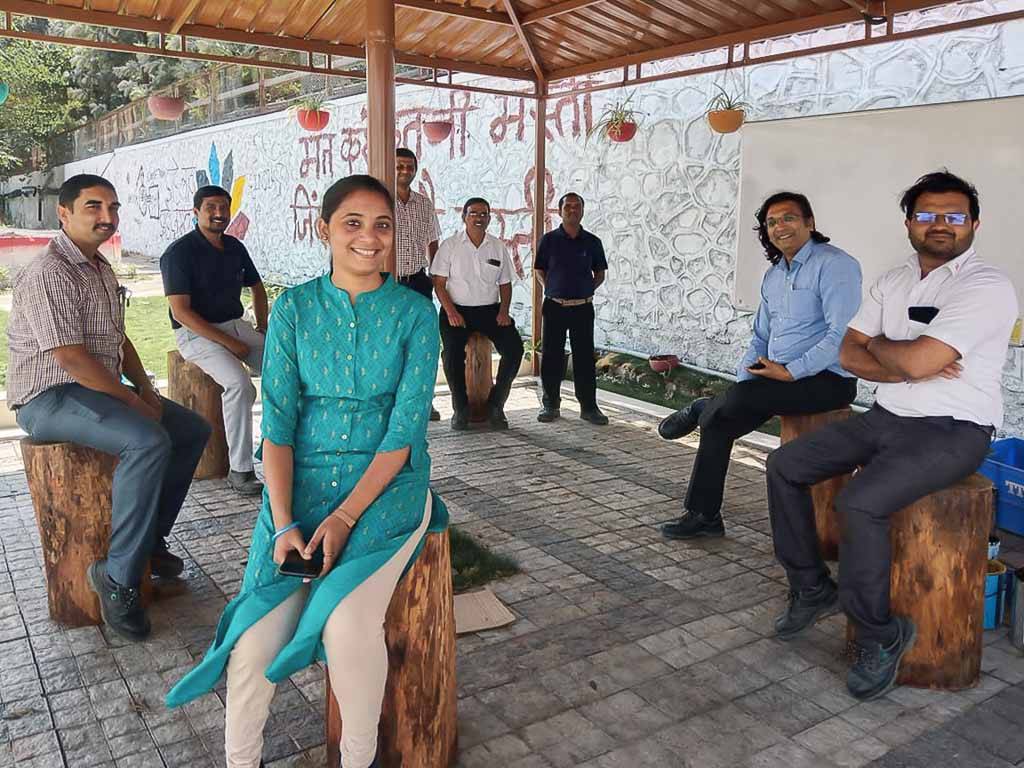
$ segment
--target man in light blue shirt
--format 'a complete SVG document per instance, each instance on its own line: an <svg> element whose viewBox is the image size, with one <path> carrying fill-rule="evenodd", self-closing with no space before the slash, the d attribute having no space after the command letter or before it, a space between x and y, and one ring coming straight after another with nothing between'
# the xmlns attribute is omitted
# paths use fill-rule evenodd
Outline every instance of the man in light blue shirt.
<svg viewBox="0 0 1024 768"><path fill-rule="evenodd" d="M829 239L816 230L811 205L803 194L780 192L766 199L756 214L759 236L771 265L764 277L750 346L737 369L737 383L715 399L701 398L660 422L659 433L664 439L679 439L700 426L700 443L691 476L682 517L661 527L665 537L679 539L724 535L721 506L733 441L757 428L774 416L831 411L848 405L856 398L856 379L839 365L839 348L848 324L859 308L861 297L861 270L857 261L840 249L827 244Z"/></svg>

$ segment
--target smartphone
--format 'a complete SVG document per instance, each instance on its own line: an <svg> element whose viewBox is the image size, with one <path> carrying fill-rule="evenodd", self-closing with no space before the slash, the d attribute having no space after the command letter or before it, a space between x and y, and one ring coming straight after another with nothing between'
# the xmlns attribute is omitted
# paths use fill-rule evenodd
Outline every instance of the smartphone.
<svg viewBox="0 0 1024 768"><path fill-rule="evenodd" d="M912 306L908 308L908 316L911 321L918 322L924 324L928 324L939 314L939 309L932 306Z"/></svg>
<svg viewBox="0 0 1024 768"><path fill-rule="evenodd" d="M762 362L758 361L749 366L748 370L763 370L766 366Z"/></svg>
<svg viewBox="0 0 1024 768"><path fill-rule="evenodd" d="M305 560L297 551L293 550L286 555L285 561L278 568L278 573L282 575L303 578L319 578L323 565L322 551L318 549L311 559Z"/></svg>

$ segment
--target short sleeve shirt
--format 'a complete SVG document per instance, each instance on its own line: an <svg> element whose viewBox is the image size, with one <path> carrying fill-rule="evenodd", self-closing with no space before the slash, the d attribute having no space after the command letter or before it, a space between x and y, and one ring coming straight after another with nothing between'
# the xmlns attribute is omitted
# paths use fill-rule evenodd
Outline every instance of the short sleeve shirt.
<svg viewBox="0 0 1024 768"><path fill-rule="evenodd" d="M499 303L499 286L512 283L513 267L508 248L502 241L492 235L486 234L478 249L464 231L447 239L440 245L431 268L432 275L447 277L446 290L454 303L463 306L485 306Z"/></svg>
<svg viewBox="0 0 1024 768"><path fill-rule="evenodd" d="M533 266L545 272L545 295L550 298L565 299L585 299L594 294L594 272L607 270L607 262L601 239L582 228L576 238L572 238L561 225L542 237Z"/></svg>
<svg viewBox="0 0 1024 768"><path fill-rule="evenodd" d="M412 190L408 202L403 202L399 197L395 198L396 227L395 236L396 270L398 276L403 277L416 273L427 266L427 246L440 238L440 228L434 206L426 196Z"/></svg>
<svg viewBox="0 0 1024 768"><path fill-rule="evenodd" d="M241 300L241 289L261 282L261 278L244 245L237 239L228 235L223 235L224 251L217 250L197 228L173 242L165 251L160 261L165 295L189 295L191 307L208 323L221 323L243 317L244 309ZM171 315L171 326L176 329L182 327Z"/></svg>
<svg viewBox="0 0 1024 768"><path fill-rule="evenodd" d="M851 328L871 337L882 335L893 341L912 340L927 335L954 348L960 355L961 375L953 380L939 377L917 382L881 383L877 387L876 402L901 417L945 416L999 428L1003 419L1001 381L1010 335L1018 314L1016 292L1009 278L1000 270L981 261L972 248L922 278L917 255L911 256L904 264L883 274L866 293L859 312L850 324ZM916 319L910 319L911 308L921 308L914 312ZM922 321L930 314L935 315L927 322Z"/></svg>

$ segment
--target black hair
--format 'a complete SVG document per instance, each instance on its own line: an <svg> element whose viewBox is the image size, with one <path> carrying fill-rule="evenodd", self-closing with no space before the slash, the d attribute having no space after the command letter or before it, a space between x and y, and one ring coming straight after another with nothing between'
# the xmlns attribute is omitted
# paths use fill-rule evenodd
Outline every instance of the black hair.
<svg viewBox="0 0 1024 768"><path fill-rule="evenodd" d="M809 200L805 195L793 192L783 191L769 196L762 204L755 214L758 223L755 229L764 248L766 259L773 265L778 264L784 255L777 247L771 243L766 222L768 209L774 205L785 202L793 202L800 208L804 219L812 219L814 215ZM830 241L829 237L814 229L811 233L811 239L817 243L826 243Z"/></svg>
<svg viewBox="0 0 1024 768"><path fill-rule="evenodd" d="M569 192L563 195L562 195L558 202L558 210L561 211L564 203L568 197L575 197L580 201L581 205L585 207L585 202L583 197L579 194L575 192Z"/></svg>
<svg viewBox="0 0 1024 768"><path fill-rule="evenodd" d="M342 178L330 186L323 196L321 206L320 216L325 222L329 222L331 217L348 196L359 191L367 191L376 193L385 198L390 211L394 214L394 200L390 191L375 177L363 174L356 174Z"/></svg>
<svg viewBox="0 0 1024 768"><path fill-rule="evenodd" d="M116 195L116 189L110 181L100 176L92 174L78 174L65 180L59 189L58 198L58 205L70 209L83 190L92 187L102 187L108 189Z"/></svg>
<svg viewBox="0 0 1024 768"><path fill-rule="evenodd" d="M217 197L227 197L230 206L231 201L231 197L227 190L217 185L206 185L198 188L193 197L193 208L197 209L201 208L203 201L208 198Z"/></svg>
<svg viewBox="0 0 1024 768"><path fill-rule="evenodd" d="M482 204L486 205L488 209L488 214L490 211L490 204L486 199L479 197L472 197L466 201L463 207L462 216L465 217L470 206L476 204Z"/></svg>
<svg viewBox="0 0 1024 768"><path fill-rule="evenodd" d="M926 193L940 193L953 192L960 193L968 198L971 219L975 221L979 220L980 210L979 199L977 189L969 182L957 176L946 169L942 169L924 175L917 180L914 185L904 192L900 201L900 206L908 221L913 217L919 196Z"/></svg>
<svg viewBox="0 0 1024 768"><path fill-rule="evenodd" d="M401 157L413 160L416 168L418 169L418 158L412 150L402 147L404 148L396 148L396 157Z"/></svg>

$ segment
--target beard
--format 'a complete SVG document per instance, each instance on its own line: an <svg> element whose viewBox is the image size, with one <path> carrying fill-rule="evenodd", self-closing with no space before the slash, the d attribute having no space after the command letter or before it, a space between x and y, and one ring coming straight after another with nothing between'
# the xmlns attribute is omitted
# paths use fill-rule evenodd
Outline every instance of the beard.
<svg viewBox="0 0 1024 768"><path fill-rule="evenodd" d="M910 240L912 245L918 253L945 261L949 261L958 257L968 250L973 242L974 234L973 230L962 237L933 237L929 238L927 234L923 237L918 237L911 235Z"/></svg>

